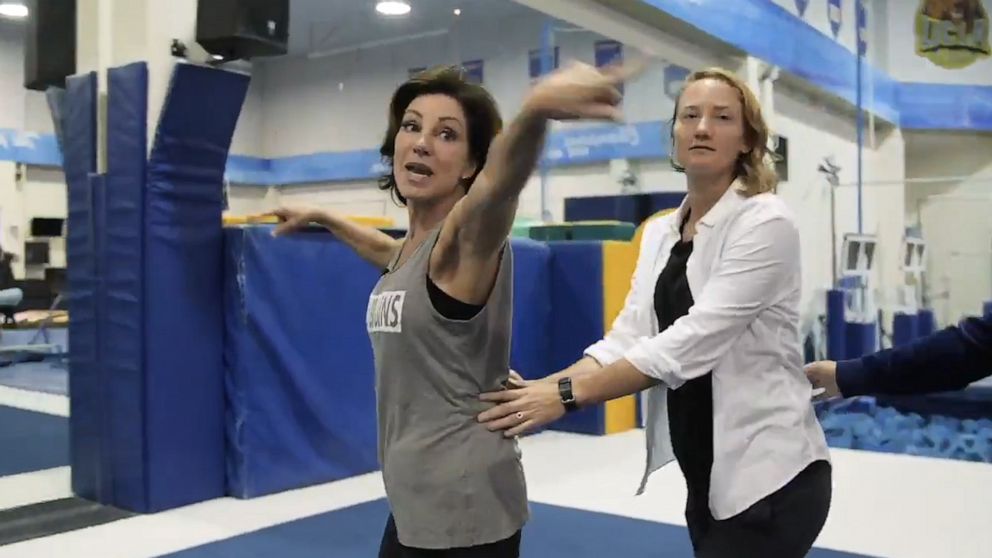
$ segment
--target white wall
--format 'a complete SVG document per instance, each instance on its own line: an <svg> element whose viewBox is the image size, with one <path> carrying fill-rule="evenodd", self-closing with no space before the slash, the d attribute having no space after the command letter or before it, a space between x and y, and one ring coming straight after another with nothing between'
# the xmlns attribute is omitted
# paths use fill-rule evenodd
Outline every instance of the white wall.
<svg viewBox="0 0 992 558"><path fill-rule="evenodd" d="M969 66L959 69L947 69L935 64L925 57L916 54L915 18L921 2L900 2L896 0L890 0L888 10L889 27L888 38L889 74L897 80L913 82L929 82L955 84L992 85L992 57L980 58ZM989 17L987 24L992 23L992 0L981 0Z"/></svg>
<svg viewBox="0 0 992 558"><path fill-rule="evenodd" d="M921 225L923 236L928 244L928 285L938 319L945 324L952 323L964 316L980 313L982 301L992 300L992 135L915 132L907 135L906 221Z"/></svg>
<svg viewBox="0 0 992 558"><path fill-rule="evenodd" d="M796 213L801 232L804 284L802 308L807 315L823 306L822 293L832 285L830 188L817 169L825 157L832 156L835 163L841 167L839 178L841 185L835 192L835 248L839 253L844 233L857 233L857 154L855 121L853 115L841 113L816 99L778 83L775 89L776 124L781 134L789 139L789 180L781 185L779 193ZM862 229L865 234L877 234L879 261L876 278L882 305L889 303L898 281L898 253L904 231L904 213L891 211L892 204L901 207L903 193L904 143L898 131L890 131L874 148L867 146L863 152ZM887 185L870 184L884 181L894 183Z"/></svg>
<svg viewBox="0 0 992 558"><path fill-rule="evenodd" d="M19 167L14 163L0 160L0 246L6 251L15 254L17 258L12 267L16 278L40 278L44 276L43 267L24 269L24 242L30 239L30 222L33 217L50 217L66 219L67 214L66 187L61 170L32 167ZM64 239L50 239L50 267L64 267L66 262Z"/></svg>

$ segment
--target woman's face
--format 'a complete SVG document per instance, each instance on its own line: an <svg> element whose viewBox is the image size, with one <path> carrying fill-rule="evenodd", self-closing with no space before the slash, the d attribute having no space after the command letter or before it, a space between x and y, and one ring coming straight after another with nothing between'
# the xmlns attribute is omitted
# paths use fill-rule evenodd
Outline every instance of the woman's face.
<svg viewBox="0 0 992 558"><path fill-rule="evenodd" d="M462 105L455 99L444 94L426 94L415 98L406 109L394 141L393 172L400 194L410 201L416 200L425 201L465 194L460 183L474 174L475 167L469 157L468 124Z"/></svg>
<svg viewBox="0 0 992 558"><path fill-rule="evenodd" d="M676 160L690 176L724 175L732 172L740 155L748 151L744 130L743 110L739 92L732 86L719 79L707 78L690 83L684 90L679 100L673 133L675 145Z"/></svg>

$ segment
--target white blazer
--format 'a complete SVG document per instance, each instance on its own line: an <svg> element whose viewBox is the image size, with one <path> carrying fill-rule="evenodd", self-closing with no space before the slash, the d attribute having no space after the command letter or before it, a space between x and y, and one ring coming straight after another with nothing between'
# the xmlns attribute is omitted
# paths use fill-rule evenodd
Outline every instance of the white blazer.
<svg viewBox="0 0 992 558"><path fill-rule="evenodd" d="M799 305L801 290L799 234L791 212L776 194L766 193L748 198L739 193L736 182L708 213L699 220L686 272L694 303L688 314L660 333L654 306L655 285L680 234L679 226L688 207L685 200L678 211L646 223L636 268L625 304L606 337L586 349L585 353L605 366L625 357L642 373L662 382L648 390L646 411L647 463L638 493L642 493L650 474L674 459L667 415L667 388L678 389L684 382L712 371L714 456L709 499L711 512L717 520L730 518L782 487L814 460L829 460L829 451L811 402L812 389L804 373L799 330Z"/></svg>

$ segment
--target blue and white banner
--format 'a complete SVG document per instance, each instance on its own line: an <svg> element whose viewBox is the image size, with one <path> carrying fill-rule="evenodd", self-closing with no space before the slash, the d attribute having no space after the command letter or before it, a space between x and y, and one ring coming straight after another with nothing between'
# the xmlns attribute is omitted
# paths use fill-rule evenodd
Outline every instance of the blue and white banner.
<svg viewBox="0 0 992 558"><path fill-rule="evenodd" d="M613 64L619 63L623 61L623 45L617 41L609 40L602 40L596 42L594 46L595 51L594 58L596 67L599 68ZM624 89L622 82L618 87L622 95Z"/></svg>
<svg viewBox="0 0 992 558"><path fill-rule="evenodd" d="M857 35L858 51L859 55L864 56L867 50L867 42L868 38L867 21L868 17L866 4L866 0L856 0L856 13Z"/></svg>
<svg viewBox="0 0 992 558"><path fill-rule="evenodd" d="M685 80L690 75L690 70L674 64L670 64L665 67L663 72L664 88L665 93L671 100L675 101L683 85Z"/></svg>
<svg viewBox="0 0 992 558"><path fill-rule="evenodd" d="M466 61L462 63L462 67L465 69L467 80L472 83L480 85L484 83L484 63L482 59L476 60Z"/></svg>
<svg viewBox="0 0 992 558"><path fill-rule="evenodd" d="M27 164L43 166L53 166L60 167L62 163L62 155L55 135L8 129L0 129L0 160L14 161Z"/></svg>
<svg viewBox="0 0 992 558"><path fill-rule="evenodd" d="M800 18L803 18L806 10L809 4L809 0L795 0L796 9Z"/></svg>
<svg viewBox="0 0 992 558"><path fill-rule="evenodd" d="M556 46L548 51L548 60L543 59L544 49L537 49L529 51L529 76L531 80L535 79L558 68L559 66L559 47Z"/></svg>
<svg viewBox="0 0 992 558"><path fill-rule="evenodd" d="M827 4L828 16L832 32L834 37L837 38L843 23L843 19L842 0L828 0Z"/></svg>
<svg viewBox="0 0 992 558"><path fill-rule="evenodd" d="M664 121L651 121L618 125L612 124L576 127L556 131L549 135L544 154L545 163L550 167L565 165L589 164L617 159L660 159L668 156L669 135Z"/></svg>

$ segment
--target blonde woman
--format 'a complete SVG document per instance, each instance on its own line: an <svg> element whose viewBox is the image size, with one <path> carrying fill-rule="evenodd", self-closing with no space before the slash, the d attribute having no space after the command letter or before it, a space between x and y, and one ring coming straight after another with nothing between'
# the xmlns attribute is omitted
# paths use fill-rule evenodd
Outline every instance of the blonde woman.
<svg viewBox="0 0 992 558"><path fill-rule="evenodd" d="M647 224L626 305L605 337L587 349L583 358L563 371L534 382L517 381L519 389L483 394L482 398L499 404L478 416L490 428L514 436L552 422L571 410L647 389L647 467L641 490L651 472L676 459L688 484L686 517L695 554L701 557L805 557L826 520L831 500L831 470L826 442L811 405L811 387L804 374L799 341L800 262L799 235L792 215L775 193L776 177L767 160L768 129L755 96L739 78L719 68L692 73L678 98L672 122L674 166L687 176L688 194L678 211Z"/></svg>

